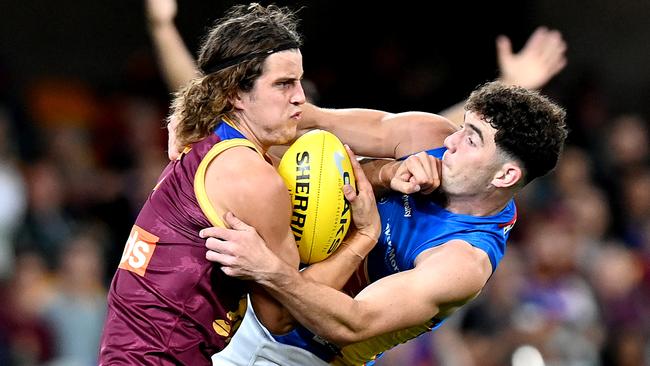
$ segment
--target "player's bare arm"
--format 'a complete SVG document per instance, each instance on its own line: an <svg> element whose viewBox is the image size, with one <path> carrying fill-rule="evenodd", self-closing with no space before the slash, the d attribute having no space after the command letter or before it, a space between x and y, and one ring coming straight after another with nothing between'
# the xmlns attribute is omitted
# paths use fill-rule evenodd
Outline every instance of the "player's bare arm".
<svg viewBox="0 0 650 366"><path fill-rule="evenodd" d="M420 151L441 146L445 137L456 131L457 127L444 117L430 113L418 112L409 112L394 114L381 111L366 109L331 109L319 108L313 105L307 104L303 107L303 116L300 126L304 131L315 128L327 130L333 133L352 148L357 154L365 156L398 158Z"/></svg>
<svg viewBox="0 0 650 366"><path fill-rule="evenodd" d="M146 0L145 4L148 28L154 44L158 63L170 91L176 91L189 82L192 78L197 77L200 73L193 56L187 48L174 23L174 19L177 12L177 4L176 0Z"/></svg>
<svg viewBox="0 0 650 366"><path fill-rule="evenodd" d="M423 324L434 317L443 318L476 296L485 284L491 273L491 265L485 253L460 240L453 240L441 246L427 250L419 255L414 269L391 275L373 283L353 298L341 292L313 281L305 280L298 272L276 257L267 257L267 261L248 266L241 261L242 267L231 261L231 274L252 279L264 286L284 305L299 322L315 333L341 346L360 341L389 332ZM263 242L259 239L256 244L263 250ZM396 294L408 294L408 296L396 296Z"/></svg>
<svg viewBox="0 0 650 366"><path fill-rule="evenodd" d="M391 189L407 194L418 192L428 194L434 191L441 183L441 161L422 151L443 146L444 139L457 130L449 121L435 114L423 113L412 113L386 114L379 120L373 120L372 115L368 114L368 120L363 120L364 112L350 120L344 118L331 124L344 126L355 122L351 120L359 121L363 124L369 124L366 128L370 130L383 129L387 130L390 141L395 141L394 159L409 155L404 161L378 160L366 159L363 164L364 171L378 196ZM355 114L354 110L349 110L346 115L351 116ZM334 130L338 127L327 127Z"/></svg>
<svg viewBox="0 0 650 366"><path fill-rule="evenodd" d="M230 211L254 225L260 236L266 239L272 252L293 268L297 268L299 260L295 247L295 242L289 226L290 214L290 200L284 184L273 168L255 151L247 147L234 147L219 154L206 170L206 191L215 210L220 213ZM291 320L280 306L269 295L257 288L253 288L252 291L259 318L273 331L288 331L291 327ZM260 210L259 202L265 202L264 209Z"/></svg>
<svg viewBox="0 0 650 366"><path fill-rule="evenodd" d="M389 332L422 324L436 316L444 317L477 295L489 277L490 267L488 256L464 242L457 241L448 243L428 253L422 252L423 257L413 270L401 272L384 278L368 286L354 298L333 289L289 275L285 270L261 274L258 282L264 286L285 305L298 321L315 333L341 346L360 341ZM408 294L408 296L396 296L396 294Z"/></svg>
<svg viewBox="0 0 650 366"><path fill-rule="evenodd" d="M335 110L318 108L312 105L306 105L301 126L307 128L321 128L332 132L363 155L369 156L397 158L413 154L403 162L375 160L364 162L364 170L376 193L381 194L390 189L408 194L416 192L430 193L440 185L440 161L424 153L416 154L421 151L442 146L445 138L457 130L451 122L440 116L428 113L412 112L393 114L381 111L362 109L347 109Z"/></svg>

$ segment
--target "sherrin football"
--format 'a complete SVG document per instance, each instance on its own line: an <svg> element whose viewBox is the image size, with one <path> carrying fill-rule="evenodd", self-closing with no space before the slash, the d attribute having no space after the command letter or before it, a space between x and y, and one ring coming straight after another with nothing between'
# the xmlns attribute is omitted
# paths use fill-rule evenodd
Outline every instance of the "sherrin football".
<svg viewBox="0 0 650 366"><path fill-rule="evenodd" d="M351 212L349 202L345 199L342 188L346 182L356 189L355 179L349 157L341 141L332 133L322 130L313 130L299 137L284 154L279 165L278 170L288 188L292 203L291 229L297 243L302 264L310 264L324 260L337 249L347 232L351 222Z"/></svg>

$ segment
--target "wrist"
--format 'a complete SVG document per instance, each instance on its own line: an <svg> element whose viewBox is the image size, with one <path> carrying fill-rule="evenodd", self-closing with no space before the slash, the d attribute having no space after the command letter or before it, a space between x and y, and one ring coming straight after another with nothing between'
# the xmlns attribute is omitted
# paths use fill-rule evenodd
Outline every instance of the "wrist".
<svg viewBox="0 0 650 366"><path fill-rule="evenodd" d="M266 270L262 270L255 275L253 279L256 282L267 288L280 288L290 283L293 275L299 275L299 272L294 268L290 266L279 258L275 257L278 260L271 260Z"/></svg>
<svg viewBox="0 0 650 366"><path fill-rule="evenodd" d="M378 173L380 185L384 188L389 189L391 188L391 182L399 166L400 162L398 161L392 161L380 167L379 174Z"/></svg>
<svg viewBox="0 0 650 366"><path fill-rule="evenodd" d="M346 239L342 244L342 246L360 259L363 260L374 247L378 240L379 230L374 231L371 233L366 232L357 230L349 235Z"/></svg>
<svg viewBox="0 0 650 366"><path fill-rule="evenodd" d="M173 27L175 26L173 20L174 19L163 19L147 18L147 22L150 29L155 30L168 28Z"/></svg>
<svg viewBox="0 0 650 366"><path fill-rule="evenodd" d="M506 76L502 74L495 80L502 83L504 84L511 85L512 85L512 80Z"/></svg>

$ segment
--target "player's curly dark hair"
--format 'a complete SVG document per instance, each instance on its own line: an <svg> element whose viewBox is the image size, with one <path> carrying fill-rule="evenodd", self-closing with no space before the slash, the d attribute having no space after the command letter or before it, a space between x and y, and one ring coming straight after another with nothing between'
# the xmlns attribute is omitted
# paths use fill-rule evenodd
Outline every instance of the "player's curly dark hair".
<svg viewBox="0 0 650 366"><path fill-rule="evenodd" d="M265 51L288 45L297 48L303 43L301 37L297 30L298 21L294 12L288 8L271 5L265 7L255 3L233 6L222 18L218 19L203 40L197 63L202 75L192 80L177 93L172 104L172 113L178 120L177 137L180 144L187 145L205 137L214 129L222 116L229 116L234 107L229 100L237 95L239 91L248 92L253 88L255 80L262 74L264 61L268 55ZM230 65L227 63L243 55L237 62Z"/></svg>
<svg viewBox="0 0 650 366"><path fill-rule="evenodd" d="M555 167L567 136L568 132L565 122L566 113L562 108L538 92L519 87L509 86L499 82L490 82L480 86L472 92L464 108L481 116L496 130L495 141L498 148L507 155L520 161L523 166L525 184L537 177L545 175Z"/></svg>

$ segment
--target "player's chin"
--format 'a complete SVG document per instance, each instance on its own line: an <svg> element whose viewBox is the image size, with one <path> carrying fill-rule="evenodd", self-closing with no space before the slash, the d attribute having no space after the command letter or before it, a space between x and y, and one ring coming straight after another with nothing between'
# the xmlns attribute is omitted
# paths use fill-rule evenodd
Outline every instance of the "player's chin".
<svg viewBox="0 0 650 366"><path fill-rule="evenodd" d="M295 133L293 134L288 134L276 135L272 142L272 145L285 145L291 143L296 138L296 134Z"/></svg>
<svg viewBox="0 0 650 366"><path fill-rule="evenodd" d="M292 125L290 125L285 128L282 132L281 136L278 136L278 140L282 141L277 143L279 144L285 144L294 141L297 137L297 126L295 123Z"/></svg>
<svg viewBox="0 0 650 366"><path fill-rule="evenodd" d="M180 150L176 145L175 143L169 143L168 146L168 152L167 150L169 160L172 161L176 160L180 155Z"/></svg>

